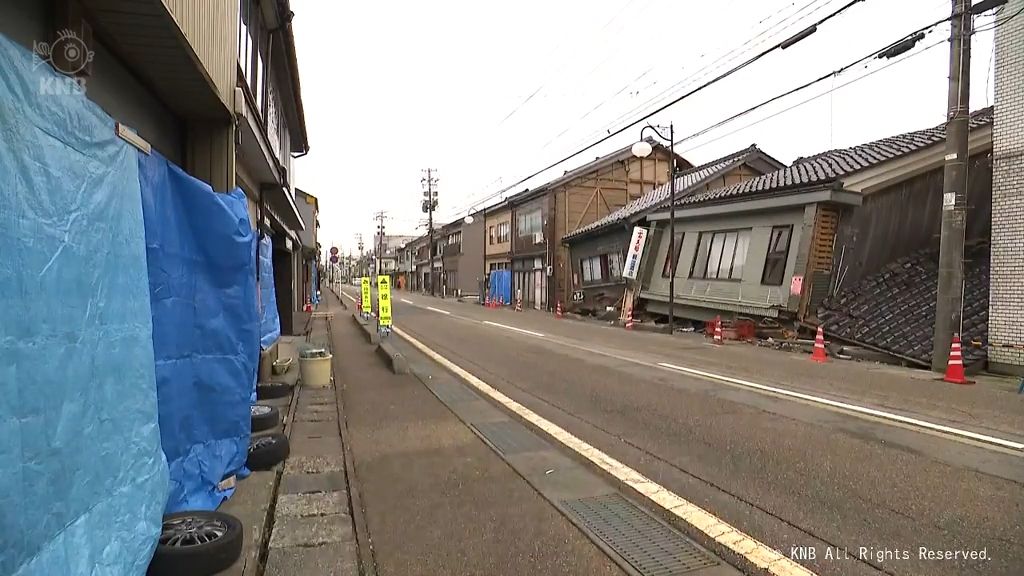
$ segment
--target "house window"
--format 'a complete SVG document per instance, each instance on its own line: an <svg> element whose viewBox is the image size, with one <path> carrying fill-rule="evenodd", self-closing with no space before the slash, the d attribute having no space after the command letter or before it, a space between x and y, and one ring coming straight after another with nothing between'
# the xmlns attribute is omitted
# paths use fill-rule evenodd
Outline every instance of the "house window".
<svg viewBox="0 0 1024 576"><path fill-rule="evenodd" d="M604 282L621 279L622 275L622 258L621 254L616 252L580 259L580 268L582 276L583 284L588 284Z"/></svg>
<svg viewBox="0 0 1024 576"><path fill-rule="evenodd" d="M495 228L494 226L490 226L488 230L489 240L489 245L494 245L496 240Z"/></svg>
<svg viewBox="0 0 1024 576"><path fill-rule="evenodd" d="M750 229L728 231L702 232L698 240L698 247L691 271L691 278L701 279L738 280L742 278L749 241Z"/></svg>
<svg viewBox="0 0 1024 576"><path fill-rule="evenodd" d="M520 237L536 234L542 232L542 216L540 208L529 212L521 214L517 214L517 235Z"/></svg>
<svg viewBox="0 0 1024 576"><path fill-rule="evenodd" d="M510 241L510 222L504 222L498 223L497 228L497 243L506 243Z"/></svg>
<svg viewBox="0 0 1024 576"><path fill-rule="evenodd" d="M672 270L671 266L673 261L675 262L675 270L678 274L678 261L680 257L684 234L682 233L678 233L675 238L674 247L674 254L667 253L663 265L662 278L670 278Z"/></svg>
<svg viewBox="0 0 1024 576"><path fill-rule="evenodd" d="M792 230L792 225L788 226L777 226L772 228L765 264L761 284L778 286L783 284L788 256Z"/></svg>

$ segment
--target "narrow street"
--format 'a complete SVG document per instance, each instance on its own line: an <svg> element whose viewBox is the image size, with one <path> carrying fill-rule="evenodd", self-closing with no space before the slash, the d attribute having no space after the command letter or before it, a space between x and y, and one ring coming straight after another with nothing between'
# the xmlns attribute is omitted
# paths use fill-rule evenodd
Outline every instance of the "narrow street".
<svg viewBox="0 0 1024 576"><path fill-rule="evenodd" d="M869 381L850 382L858 377L871 378L868 366L844 363L843 378L827 381L836 370L811 364L806 357L735 344L715 349L693 334L670 338L562 319L536 312L517 313L400 292L395 297L395 327L540 416L818 574L1017 574L1024 561L1024 484L1024 460L1019 449L1022 413L1000 402L1000 391L954 388L879 370L875 378L905 381L882 396ZM658 365L694 368L883 410L951 428L950 434L735 385ZM711 550L727 556L728 550L678 519L674 524ZM921 558L923 554L983 551L987 560ZM394 339L409 357L424 357L402 338ZM899 394L913 394L917 386L934 391L931 397L901 398ZM983 441L960 437L960 433L979 434Z"/></svg>

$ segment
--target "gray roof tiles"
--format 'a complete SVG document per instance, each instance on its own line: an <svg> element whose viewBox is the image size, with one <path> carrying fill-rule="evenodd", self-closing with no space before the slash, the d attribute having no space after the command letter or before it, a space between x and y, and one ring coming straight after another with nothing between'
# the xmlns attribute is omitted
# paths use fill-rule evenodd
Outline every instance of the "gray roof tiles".
<svg viewBox="0 0 1024 576"><path fill-rule="evenodd" d="M793 165L765 175L734 185L689 195L677 201L677 205L689 205L707 202L728 201L756 195L773 193L803 186L828 183L850 174L889 160L938 144L945 140L945 123L934 127L885 138L872 142L848 148L828 151L794 161ZM993 123L993 107L987 107L971 114L970 125L971 130Z"/></svg>

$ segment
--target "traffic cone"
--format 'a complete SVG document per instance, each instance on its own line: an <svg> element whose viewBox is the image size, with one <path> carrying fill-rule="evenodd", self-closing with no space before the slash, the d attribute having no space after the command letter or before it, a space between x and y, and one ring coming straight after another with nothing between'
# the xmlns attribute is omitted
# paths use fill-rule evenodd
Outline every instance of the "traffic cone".
<svg viewBox="0 0 1024 576"><path fill-rule="evenodd" d="M719 345L725 344L724 343L722 332L722 322L720 316L716 316L714 327L713 339L713 343Z"/></svg>
<svg viewBox="0 0 1024 576"><path fill-rule="evenodd" d="M629 330L633 330L634 326L632 308L627 311L626 323L625 324L625 329Z"/></svg>
<svg viewBox="0 0 1024 576"><path fill-rule="evenodd" d="M491 300L489 294L485 294L485 301L484 305L486 309L491 307Z"/></svg>
<svg viewBox="0 0 1024 576"><path fill-rule="evenodd" d="M556 316L557 318L561 318L563 317L561 304L559 300L556 304Z"/></svg>
<svg viewBox="0 0 1024 576"><path fill-rule="evenodd" d="M522 300L521 298L517 298L515 309L516 312L522 312Z"/></svg>
<svg viewBox="0 0 1024 576"><path fill-rule="evenodd" d="M823 328L819 326L816 334L813 352L811 358L814 362L823 363L829 361L825 349Z"/></svg>
<svg viewBox="0 0 1024 576"><path fill-rule="evenodd" d="M946 372L943 380L951 383L964 385L974 383L966 380L963 362L961 344L960 338L958 334L954 334L952 338L951 349L948 359Z"/></svg>

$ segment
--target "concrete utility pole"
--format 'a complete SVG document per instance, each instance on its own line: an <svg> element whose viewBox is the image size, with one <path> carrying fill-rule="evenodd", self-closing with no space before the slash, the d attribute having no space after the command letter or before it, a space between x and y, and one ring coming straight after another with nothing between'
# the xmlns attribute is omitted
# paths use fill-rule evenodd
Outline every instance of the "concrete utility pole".
<svg viewBox="0 0 1024 576"><path fill-rule="evenodd" d="M361 234L356 234L355 237L357 241L358 249L359 253L358 270L360 277L364 276L369 274L364 274L364 245L363 240Z"/></svg>
<svg viewBox="0 0 1024 576"><path fill-rule="evenodd" d="M421 180L421 184L424 188L423 193L424 198L421 205L422 211L428 214L428 231L429 259L428 261L429 271L428 275L431 295L436 295L433 267L434 253L435 249L433 221L433 213L438 204L436 186L438 182L436 175L436 170L428 168L423 171L425 175Z"/></svg>
<svg viewBox="0 0 1024 576"><path fill-rule="evenodd" d="M932 363L932 370L941 371L946 369L953 334L961 334L964 280L963 273L966 218L967 168L969 157L968 139L969 127L970 50L972 30L971 0L952 0L950 67L941 230L938 281Z"/></svg>
<svg viewBox="0 0 1024 576"><path fill-rule="evenodd" d="M384 220L386 215L386 211L380 211L375 214L375 218L378 222L377 231L377 240L376 245L377 257L375 263L376 276L384 272L383 268L382 259L385 249L385 244L384 239L385 231Z"/></svg>

